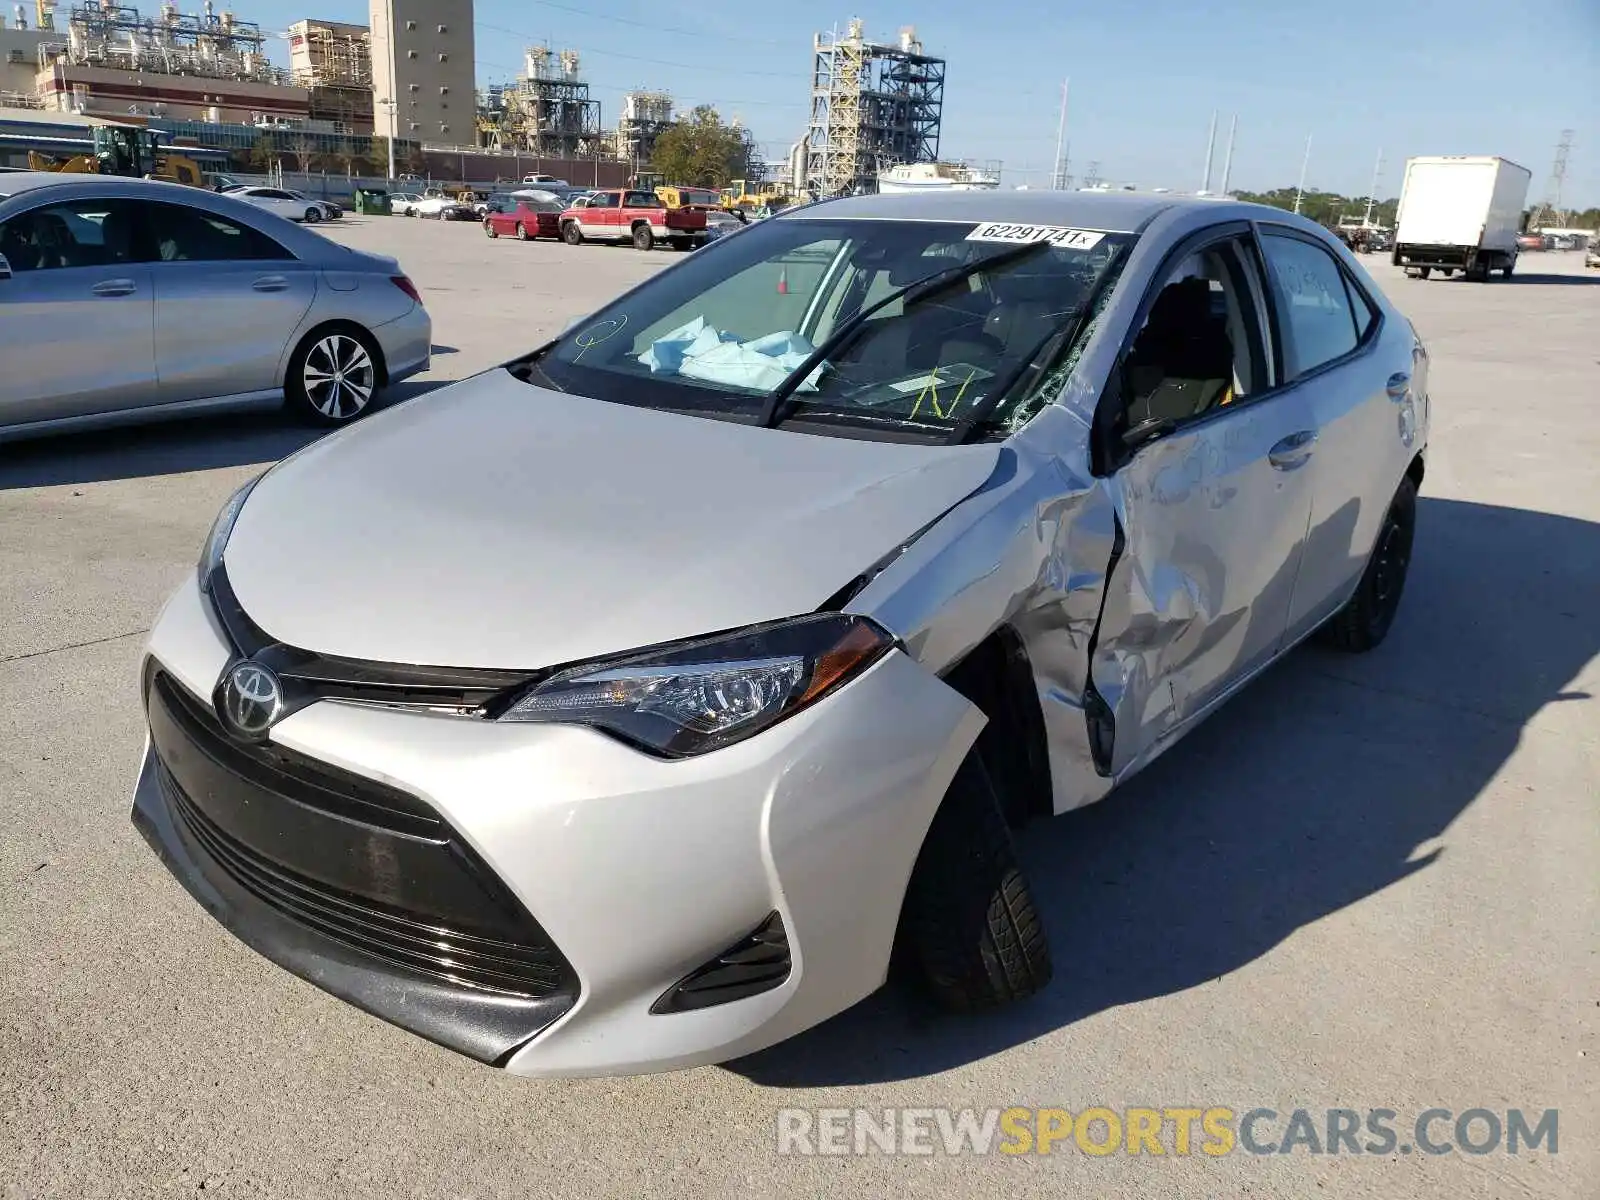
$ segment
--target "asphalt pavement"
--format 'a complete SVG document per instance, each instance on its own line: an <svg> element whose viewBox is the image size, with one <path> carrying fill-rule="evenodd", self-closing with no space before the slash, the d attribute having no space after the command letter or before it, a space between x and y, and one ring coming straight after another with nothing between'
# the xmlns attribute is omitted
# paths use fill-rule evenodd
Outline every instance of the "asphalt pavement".
<svg viewBox="0 0 1600 1200"><path fill-rule="evenodd" d="M127 820L143 734L135 680L143 638L165 597L189 572L215 510L237 484L313 436L272 413L0 446L0 1190L7 1196L120 1197L197 1192L269 1197L1023 1196L1592 1198L1600 1172L1600 470L1600 273L1555 253L1525 256L1512 282L1408 281L1382 262L1369 269L1412 317L1433 351L1434 434L1406 603L1386 645L1366 658L1300 649L1127 788L1099 806L1031 828L1022 849L1050 928L1057 978L1035 1001L978 1019L938 1017L896 986L784 1046L726 1066L632 1079L542 1082L508 1078L359 1012L266 962L222 930L160 866ZM1299 1107L1323 1135L1326 1109L1393 1110L1405 1144L1420 1113L1559 1109L1558 1146L1517 1153L1312 1154L1303 1140L1286 1153L1090 1154L1067 1139L1048 1154L780 1155L778 1112L854 1108L1110 1107L1269 1109L1253 1140L1278 1144ZM672 252L490 241L474 226L373 219L330 227L333 238L399 255L435 315L435 368L403 388L407 396L495 365L677 257Z"/></svg>

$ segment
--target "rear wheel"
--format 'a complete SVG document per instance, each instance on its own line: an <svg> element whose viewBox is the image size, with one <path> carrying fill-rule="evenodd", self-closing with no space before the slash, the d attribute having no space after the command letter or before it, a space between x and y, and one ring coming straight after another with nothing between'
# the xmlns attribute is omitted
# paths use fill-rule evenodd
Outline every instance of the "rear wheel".
<svg viewBox="0 0 1600 1200"><path fill-rule="evenodd" d="M1407 576L1415 530L1416 486L1408 476L1402 482L1392 502L1361 580L1353 597L1324 627L1325 640L1345 652L1360 653L1373 649L1385 639L1398 609Z"/></svg>
<svg viewBox="0 0 1600 1200"><path fill-rule="evenodd" d="M303 217L304 223L316 223L320 218L320 213L318 209L314 208L308 208L305 212Z"/></svg>
<svg viewBox="0 0 1600 1200"><path fill-rule="evenodd" d="M529 235L524 225L520 221L515 228L515 236L517 240L526 241L531 240Z"/></svg>
<svg viewBox="0 0 1600 1200"><path fill-rule="evenodd" d="M633 227L632 234L632 242L635 248L644 251L652 250L654 243L654 235L649 225L642 223Z"/></svg>
<svg viewBox="0 0 1600 1200"><path fill-rule="evenodd" d="M1026 880L1017 863L1011 833L979 755L967 754L931 823L908 885L901 933L933 996L942 1006L957 1011L974 1011L1025 998L1047 986L1052 970L1048 944Z"/></svg>
<svg viewBox="0 0 1600 1200"><path fill-rule="evenodd" d="M367 409L376 391L379 375L376 352L366 336L349 326L315 331L304 340L291 357L285 384L286 402L301 416L322 425L341 425L353 420Z"/></svg>
<svg viewBox="0 0 1600 1200"><path fill-rule="evenodd" d="M584 241L583 234L575 221L564 222L561 228L561 238L567 245L578 246Z"/></svg>

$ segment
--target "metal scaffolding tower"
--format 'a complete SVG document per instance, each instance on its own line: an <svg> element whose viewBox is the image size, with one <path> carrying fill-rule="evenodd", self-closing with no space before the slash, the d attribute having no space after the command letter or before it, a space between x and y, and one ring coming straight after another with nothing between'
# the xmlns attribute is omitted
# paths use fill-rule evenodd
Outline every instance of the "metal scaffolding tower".
<svg viewBox="0 0 1600 1200"><path fill-rule="evenodd" d="M1562 202L1568 159L1574 134L1572 129L1561 131L1545 199L1529 222L1528 229L1537 231L1548 225L1559 228L1566 222Z"/></svg>
<svg viewBox="0 0 1600 1200"><path fill-rule="evenodd" d="M902 28L896 45L867 42L860 18L850 20L845 36L815 34L811 116L807 140L806 187L823 196L875 190L878 172L899 163L937 162L946 61L925 55L912 27Z"/></svg>
<svg viewBox="0 0 1600 1200"><path fill-rule="evenodd" d="M489 88L480 110L478 120L480 142L489 148L525 151L538 156L570 159L606 157L611 153L601 126L601 103L590 96L589 84L581 79L579 53L571 49L554 52L544 45L527 49L525 76L512 84Z"/></svg>

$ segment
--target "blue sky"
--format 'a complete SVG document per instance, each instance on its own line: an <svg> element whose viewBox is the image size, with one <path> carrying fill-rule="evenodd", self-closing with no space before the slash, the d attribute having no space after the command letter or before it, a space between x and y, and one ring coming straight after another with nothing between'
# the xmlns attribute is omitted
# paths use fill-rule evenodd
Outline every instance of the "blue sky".
<svg viewBox="0 0 1600 1200"><path fill-rule="evenodd" d="M1396 194L1405 157L1422 154L1500 154L1533 171L1532 200L1543 196L1561 129L1575 129L1564 202L1578 207L1600 204L1600 0L1546 0L1520 16L1502 0L1393 0L1375 5L1279 0L1144 0L1083 6L1009 0L880 0L835 12L756 3L675 6L641 0L477 0L479 84L516 75L525 43L577 48L608 125L614 121L623 91L644 87L670 91L682 106L708 102L752 128L769 157L779 158L804 129L808 113L812 34L822 23L862 17L870 38L892 42L899 26L914 22L927 52L948 59L943 156L1003 161L1006 182L1042 185L1050 176L1063 78L1072 78L1068 129L1072 173L1081 177L1091 162L1108 181L1188 188L1201 186L1210 113L1219 111L1216 183L1229 119L1236 112L1240 124L1231 181L1236 189L1295 185L1307 135L1313 137L1307 185L1357 195L1366 193L1380 148L1385 160L1379 193ZM238 15L280 30L309 11L297 3L234 1ZM366 20L362 0L322 0L314 10L323 19Z"/></svg>

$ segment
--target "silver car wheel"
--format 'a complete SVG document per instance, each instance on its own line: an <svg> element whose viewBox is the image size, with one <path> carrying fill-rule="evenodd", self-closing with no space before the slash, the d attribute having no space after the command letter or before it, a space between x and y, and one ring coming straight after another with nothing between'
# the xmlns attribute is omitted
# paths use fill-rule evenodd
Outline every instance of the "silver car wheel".
<svg viewBox="0 0 1600 1200"><path fill-rule="evenodd" d="M301 377L305 393L314 409L331 420L341 421L353 418L367 406L375 387L375 366L366 348L354 338L344 334L330 334L319 341L306 357Z"/></svg>

